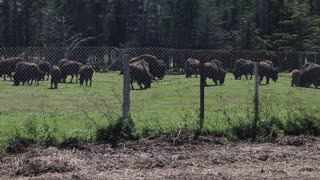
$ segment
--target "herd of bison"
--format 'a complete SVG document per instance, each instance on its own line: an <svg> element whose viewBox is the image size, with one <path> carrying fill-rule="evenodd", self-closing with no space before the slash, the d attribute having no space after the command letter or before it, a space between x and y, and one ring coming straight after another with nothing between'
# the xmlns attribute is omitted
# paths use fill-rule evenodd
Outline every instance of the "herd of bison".
<svg viewBox="0 0 320 180"><path fill-rule="evenodd" d="M146 54L132 58L130 61L131 83L131 88L134 89L132 84L135 80L141 88L150 88L152 80L156 78L162 79L164 77L166 70L166 64L154 56ZM211 60L202 64L201 66L200 60L190 58L186 60L184 70L186 78L190 78L193 75L197 76L200 72L202 66L204 78L207 79L207 78L212 79L215 85L222 84L224 83L226 74L227 72L224 67L222 62L218 60ZM320 65L313 63L305 63L300 70L296 69L292 71L292 77L291 86L304 87L309 87L313 84L317 88L320 83ZM271 61L267 60L262 61L258 62L258 73L261 83L264 77L266 77L266 84L270 84L269 83L270 78L276 82L278 78L279 69L275 67ZM251 80L253 75L254 69L254 62L249 60L241 59L235 60L234 68L232 72L236 80L241 80L241 76L244 75L248 79L249 74ZM207 86L206 80L205 85Z"/></svg>
<svg viewBox="0 0 320 180"><path fill-rule="evenodd" d="M88 81L90 81L89 85L90 87L92 83L92 79L94 72L94 70L91 65L81 63L76 61L65 59L60 60L57 65L53 65L46 61L40 61L36 63L29 62L22 58L18 57L9 58L4 60L0 62L0 77L3 76L5 81L7 76L15 83L12 85L19 86L20 84L25 85L32 85L33 81L38 85L40 80L45 80L45 76L47 75L47 79L48 81L51 74L51 82L50 88L54 89L58 89L58 83L61 82L65 83L68 75L71 75L71 81L70 79L71 84L75 75L76 77L76 83L78 83L78 75L80 75L79 81L81 86L85 82L87 87Z"/></svg>
<svg viewBox="0 0 320 180"><path fill-rule="evenodd" d="M11 57L0 62L0 77L4 76L5 81L7 75L14 83L13 85L17 86L21 83L23 85L32 85L33 81L37 84L47 76L46 80L49 80L49 76L51 75L51 79L50 88L54 89L58 88L58 83L66 83L66 79L68 75L71 75L70 84L75 76L76 78L75 83L78 83L78 74L80 84L81 86L85 82L88 87L88 80L91 87L92 83L92 78L95 72L92 66L88 64L83 64L74 60L64 59L60 60L57 64L53 65L46 61L40 61L36 63L30 62L19 57ZM151 86L152 80L163 79L167 70L167 66L165 62L152 55L144 54L130 59L130 79L131 89L134 89L132 82L137 82L141 89L150 88ZM225 69L222 62L218 60L207 61L201 65L200 61L196 59L190 58L186 60L184 70L186 78L190 78L193 75L197 76L200 72L201 68L205 79L212 79L215 85L222 84L224 83L227 71ZM296 69L292 71L291 76L292 77L291 86L304 87L309 87L313 84L317 88L320 84L320 65L313 63L305 63L300 70ZM258 72L261 84L264 77L266 77L266 83L269 84L270 77L275 83L278 78L279 69L275 67L272 62L268 60L258 62ZM240 80L243 74L247 80L249 74L251 80L254 70L254 62L249 60L241 59L235 60L235 63L232 72L236 80Z"/></svg>

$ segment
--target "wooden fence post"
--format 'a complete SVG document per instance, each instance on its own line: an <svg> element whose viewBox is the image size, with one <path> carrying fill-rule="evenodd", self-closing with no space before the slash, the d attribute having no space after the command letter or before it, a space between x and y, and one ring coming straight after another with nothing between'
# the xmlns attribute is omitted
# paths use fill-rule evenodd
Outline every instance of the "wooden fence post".
<svg viewBox="0 0 320 180"><path fill-rule="evenodd" d="M254 64L255 78L255 87L254 104L254 116L252 128L253 133L252 140L254 141L256 140L257 128L257 123L259 120L259 87L260 79L258 73L259 68L258 67L259 62L255 62Z"/></svg>
<svg viewBox="0 0 320 180"><path fill-rule="evenodd" d="M129 54L124 54L123 57L122 61L123 65L123 78L124 76L123 83L123 117L123 121L129 120L128 119L128 118L130 110L130 74L129 59Z"/></svg>

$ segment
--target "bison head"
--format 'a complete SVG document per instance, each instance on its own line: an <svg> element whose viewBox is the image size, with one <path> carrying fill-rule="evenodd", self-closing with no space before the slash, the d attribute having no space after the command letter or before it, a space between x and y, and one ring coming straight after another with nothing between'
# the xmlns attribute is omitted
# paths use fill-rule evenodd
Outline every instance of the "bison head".
<svg viewBox="0 0 320 180"><path fill-rule="evenodd" d="M163 63L162 62L159 66L157 71L156 72L155 77L159 78L161 81L163 79L167 69L165 64Z"/></svg>
<svg viewBox="0 0 320 180"><path fill-rule="evenodd" d="M226 71L224 71L222 72L221 73L219 76L219 80L221 86L223 83L224 83L226 74Z"/></svg>

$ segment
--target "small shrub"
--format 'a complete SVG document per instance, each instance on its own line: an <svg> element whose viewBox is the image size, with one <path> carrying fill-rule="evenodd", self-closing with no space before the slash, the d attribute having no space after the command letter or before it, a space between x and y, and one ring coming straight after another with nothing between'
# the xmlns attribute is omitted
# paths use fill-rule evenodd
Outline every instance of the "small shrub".
<svg viewBox="0 0 320 180"><path fill-rule="evenodd" d="M48 120L44 120L42 127L39 130L39 142L42 144L47 145L45 146L56 145L58 142L58 129L56 121L54 121L54 123L51 127L50 124L46 121Z"/></svg>
<svg viewBox="0 0 320 180"><path fill-rule="evenodd" d="M24 125L24 130L26 131L26 135L27 134L31 137L29 138L36 139L37 139L38 134L38 130L37 125L35 118L31 118L33 119L28 119Z"/></svg>
<svg viewBox="0 0 320 180"><path fill-rule="evenodd" d="M118 141L122 139L136 139L135 132L135 126L131 118L129 117L127 121L124 122L122 118L123 117L119 118L113 123L110 123L107 127L99 128L97 129L97 133L96 135L97 141L107 142L111 143L112 146L117 146Z"/></svg>
<svg viewBox="0 0 320 180"><path fill-rule="evenodd" d="M249 121L239 120L239 123L235 124L231 124L231 130L230 128L231 134L231 139L238 139L242 140L251 138L252 136L252 123Z"/></svg>
<svg viewBox="0 0 320 180"><path fill-rule="evenodd" d="M258 123L257 132L258 130L258 135L263 138L266 137L270 138L270 140L278 137L283 134L284 125L283 124L279 119L275 117L271 117L271 119L270 120L260 121Z"/></svg>
<svg viewBox="0 0 320 180"><path fill-rule="evenodd" d="M289 135L297 135L306 134L313 135L317 136L320 135L320 121L319 117L311 116L313 115L307 115L305 114L301 116L297 116L293 118L288 119L286 123L285 129L285 133Z"/></svg>

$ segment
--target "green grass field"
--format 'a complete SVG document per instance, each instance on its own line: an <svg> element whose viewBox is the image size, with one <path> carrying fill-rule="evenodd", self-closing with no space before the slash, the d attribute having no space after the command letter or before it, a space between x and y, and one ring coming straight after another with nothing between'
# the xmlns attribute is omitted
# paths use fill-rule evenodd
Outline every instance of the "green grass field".
<svg viewBox="0 0 320 180"><path fill-rule="evenodd" d="M49 81L41 81L39 86L12 86L13 82L0 80L0 144L4 144L6 140L14 136L25 137L30 137L38 139L47 138L48 135L53 134L60 140L74 137L85 140L94 140L97 128L104 127L122 115L122 76L117 72L112 73L95 73L92 87L81 87L77 84L60 84L57 90L49 89ZM153 82L151 89L131 91L131 116L135 125L135 132L139 137L159 134L182 128L194 129L198 126L199 102L199 78L186 78L182 75L166 75L164 80ZM204 130L208 132L227 134L233 127L252 122L253 112L254 80L234 80L232 74L228 73L224 85L220 86L210 86L205 88L205 121ZM320 119L320 89L290 87L289 73L281 73L277 83L272 82L268 85L261 85L260 90L260 109L261 123L272 119L276 119L284 123L289 120L298 117ZM208 79L208 84L213 85L212 81ZM139 89L136 83L134 88Z"/></svg>

